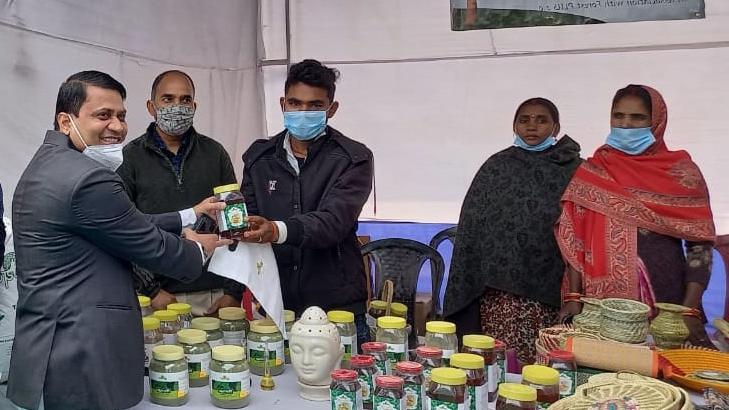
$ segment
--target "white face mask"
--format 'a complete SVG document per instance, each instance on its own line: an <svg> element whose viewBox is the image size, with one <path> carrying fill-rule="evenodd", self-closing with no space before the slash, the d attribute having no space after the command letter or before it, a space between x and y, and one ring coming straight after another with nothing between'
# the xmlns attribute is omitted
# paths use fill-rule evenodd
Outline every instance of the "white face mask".
<svg viewBox="0 0 729 410"><path fill-rule="evenodd" d="M112 171L116 171L119 168L123 161L123 143L113 144L88 146L85 141L84 138L78 129L74 121L70 115L68 115L74 130L81 140L85 147L82 153L88 157L111 169Z"/></svg>

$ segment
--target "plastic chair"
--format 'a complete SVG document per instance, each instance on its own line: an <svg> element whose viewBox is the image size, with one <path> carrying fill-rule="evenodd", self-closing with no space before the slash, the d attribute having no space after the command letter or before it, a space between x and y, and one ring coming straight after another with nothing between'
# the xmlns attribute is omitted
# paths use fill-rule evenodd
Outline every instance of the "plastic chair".
<svg viewBox="0 0 729 410"><path fill-rule="evenodd" d="M442 274L438 276L433 274L436 270L433 260L431 262L431 271L432 289L438 289L434 292L433 307L435 312L442 312L442 308L440 298L440 292L442 287L445 274L445 268ZM450 241L452 245L455 245L455 241L457 232L457 226L452 226L441 231L435 234L431 240L429 246L437 251L439 247L446 240Z"/></svg>
<svg viewBox="0 0 729 410"><path fill-rule="evenodd" d="M724 262L726 277L725 295L724 316L724 320L729 321L729 235L723 235L717 237L715 248L720 254Z"/></svg>

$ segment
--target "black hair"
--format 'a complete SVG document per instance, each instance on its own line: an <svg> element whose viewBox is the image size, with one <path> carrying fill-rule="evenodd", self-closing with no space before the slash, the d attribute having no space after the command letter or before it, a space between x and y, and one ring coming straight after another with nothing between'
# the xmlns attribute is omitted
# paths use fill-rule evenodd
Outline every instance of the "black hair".
<svg viewBox="0 0 729 410"><path fill-rule="evenodd" d="M168 70L158 75L154 80L152 84L151 93L151 99L154 100L156 93L157 88L159 84L167 75L175 73L175 74L179 74L187 78L192 87L193 95L194 98L195 90L195 86L193 81L191 77L186 73L179 70Z"/></svg>
<svg viewBox="0 0 729 410"><path fill-rule="evenodd" d="M301 83L314 87L325 89L329 98L330 102L334 101L336 87L335 83L339 77L339 70L327 67L317 60L311 59L306 59L291 66L289 69L285 85L285 92L287 92L291 86Z"/></svg>
<svg viewBox="0 0 729 410"><path fill-rule="evenodd" d="M108 74L98 71L91 70L76 73L67 78L65 82L61 84L58 93L54 121L54 130L59 131L59 125L57 120L58 114L63 112L72 114L78 116L81 108L87 97L86 86L93 86L105 89L117 91L121 96L122 100L126 100L126 89L121 83Z"/></svg>
<svg viewBox="0 0 729 410"><path fill-rule="evenodd" d="M612 108L614 109L617 103L622 99L628 96L633 96L639 98L647 108L648 112L652 114L652 101L650 93L646 89L639 85L631 84L617 91L613 99L612 104Z"/></svg>
<svg viewBox="0 0 729 410"><path fill-rule="evenodd" d="M535 98L531 98L521 103L516 110L513 123L516 123L520 112L524 107L533 105L537 105L542 106L548 110L551 116L554 123L559 124L560 121L559 116L559 112L555 104L549 100L541 97L537 97Z"/></svg>

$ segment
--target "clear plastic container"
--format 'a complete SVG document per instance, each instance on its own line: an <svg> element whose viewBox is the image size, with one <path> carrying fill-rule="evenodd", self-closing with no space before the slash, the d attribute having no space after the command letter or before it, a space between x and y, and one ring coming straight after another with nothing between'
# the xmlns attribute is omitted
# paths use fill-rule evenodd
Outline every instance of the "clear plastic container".
<svg viewBox="0 0 729 410"><path fill-rule="evenodd" d="M155 404L172 407L181 406L187 403L189 396L188 366L182 346L172 345L156 346L153 350L153 358L150 364L149 374L150 390L150 401Z"/></svg>
<svg viewBox="0 0 729 410"><path fill-rule="evenodd" d="M362 408L362 390L355 371L346 369L338 369L331 373L330 395L331 409L341 410L357 410Z"/></svg>
<svg viewBox="0 0 729 410"><path fill-rule="evenodd" d="M445 366L449 366L451 355L458 352L458 339L456 333L456 325L450 322L440 321L430 321L426 323L425 346L436 347L441 349L443 353L443 359Z"/></svg>
<svg viewBox="0 0 729 410"><path fill-rule="evenodd" d="M251 386L250 373L247 361L245 359L245 348L235 345L225 345L214 348L212 352L212 360L210 364L210 392L212 404L218 408L229 409L234 409L246 407L250 401Z"/></svg>
<svg viewBox="0 0 729 410"><path fill-rule="evenodd" d="M248 214L244 196L240 193L240 188L238 184L227 185L215 187L213 191L217 200L225 202L226 206L222 211L218 213L218 226L220 237L228 239L242 239L244 233L248 228L247 218Z"/></svg>
<svg viewBox="0 0 729 410"><path fill-rule="evenodd" d="M345 311L330 311L327 315L330 322L336 325L341 339L341 344L344 349L344 354L341 363L341 367L345 369L350 368L350 362L351 356L357 354L357 336L356 327L354 321L354 317L353 313Z"/></svg>
<svg viewBox="0 0 729 410"><path fill-rule="evenodd" d="M212 317L201 317L192 319L192 328L205 331L207 335L207 341L211 348L223 345L223 333L221 330L221 324L220 319Z"/></svg>
<svg viewBox="0 0 729 410"><path fill-rule="evenodd" d="M522 368L522 384L532 387L537 391L537 409L546 409L552 404L559 400L559 385L560 379L558 371L549 367L538 365L529 365Z"/></svg>
<svg viewBox="0 0 729 410"><path fill-rule="evenodd" d="M161 345L163 341L162 335L160 331L160 321L153 317L144 317L142 320L143 324L144 336L145 360L145 374L148 374L149 363L150 363L152 356L152 349L156 346Z"/></svg>
<svg viewBox="0 0 729 410"><path fill-rule="evenodd" d="M153 316L160 321L160 332L163 338L163 344L168 345L177 345L177 332L182 329L181 323L179 321L177 312L169 310L161 310L154 312Z"/></svg>
<svg viewBox="0 0 729 410"><path fill-rule="evenodd" d="M568 351L558 350L554 350L549 353L549 366L554 369L557 370L560 376L560 398L564 398L569 397L575 394L576 386L576 370L577 368L574 354Z"/></svg>
<svg viewBox="0 0 729 410"><path fill-rule="evenodd" d="M177 339L179 344L183 347L188 365L189 379L190 387L199 387L208 386L209 378L211 355L211 349L206 340L206 335L204 331L196 329L184 329L178 332Z"/></svg>
<svg viewBox="0 0 729 410"><path fill-rule="evenodd" d="M432 369L436 368L443 367L442 352L441 348L422 346L416 349L416 357L415 361L419 363L423 366L423 372L425 380L425 387L427 391L430 381Z"/></svg>
<svg viewBox="0 0 729 410"><path fill-rule="evenodd" d="M381 342L386 344L389 365L387 374L391 374L397 362L405 360L406 356L408 343L406 329L406 324L405 319L399 317L387 316L378 318L378 328L376 338L376 342Z"/></svg>
<svg viewBox="0 0 729 410"><path fill-rule="evenodd" d="M373 400L373 408L376 410L384 409L391 410L405 410L404 380L402 378L395 376L377 376L375 380L375 390Z"/></svg>
<svg viewBox="0 0 729 410"><path fill-rule="evenodd" d="M466 386L467 380L467 375L463 370L459 369L442 367L434 369L431 374L431 382L427 390L428 404L426 408L435 409L446 409L467 410L468 404L468 394Z"/></svg>
<svg viewBox="0 0 729 410"><path fill-rule="evenodd" d="M495 340L494 345L494 353L496 362L496 366L497 386L500 384L505 382L506 378L507 369L506 365L506 345L503 341Z"/></svg>
<svg viewBox="0 0 729 410"><path fill-rule="evenodd" d="M494 351L495 341L493 338L485 335L464 335L463 342L462 352L475 354L483 357L486 368L486 377L488 381L488 399L489 403L495 402L497 398L497 392L499 381L498 368Z"/></svg>
<svg viewBox="0 0 729 410"><path fill-rule="evenodd" d="M191 322L193 319L192 310L190 305L186 303L172 303L167 305L167 310L177 311L179 320L183 328L186 329L191 327Z"/></svg>
<svg viewBox="0 0 729 410"><path fill-rule="evenodd" d="M380 370L376 367L374 357L369 355L357 355L352 356L350 364L352 369L357 372L362 392L363 409L368 410L372 410L373 406L374 382L376 376L381 375Z"/></svg>
<svg viewBox="0 0 729 410"><path fill-rule="evenodd" d="M467 353L458 353L451 356L451 366L463 370L467 375L467 387L469 399L469 410L488 410L488 383L486 377L485 365L483 357L479 355Z"/></svg>
<svg viewBox="0 0 729 410"><path fill-rule="evenodd" d="M285 362L284 351L284 341L282 335L273 321L265 319L263 320L256 320L251 322L251 330L248 336L247 346L250 369L251 373L261 376L264 374L264 367L267 360L271 376L283 374Z"/></svg>
<svg viewBox="0 0 729 410"><path fill-rule="evenodd" d="M291 331L293 326L295 322L295 312L288 310L283 311L284 314L285 326L287 337L284 341L284 348L285 364L291 364L290 350L288 336Z"/></svg>
<svg viewBox="0 0 729 410"><path fill-rule="evenodd" d="M151 307L151 300L148 296L139 295L138 297L139 307L140 305L141 315L144 317L149 316L153 314L153 310Z"/></svg>
<svg viewBox="0 0 729 410"><path fill-rule="evenodd" d="M377 326L377 320L380 317L385 316L387 307L387 303L385 301L377 300L372 300L369 305L369 308L366 317L367 324L370 331L370 339L374 340L376 336Z"/></svg>
<svg viewBox="0 0 729 410"><path fill-rule="evenodd" d="M495 406L496 410L536 410L537 406L537 392L534 388L520 384L510 383L504 383L499 386L497 402Z"/></svg>
<svg viewBox="0 0 729 410"><path fill-rule="evenodd" d="M223 345L234 345L244 347L246 346L246 338L250 328L249 323L246 318L246 313L244 309L236 307L226 307L219 309L218 314L220 321L220 327L223 334Z"/></svg>
<svg viewBox="0 0 729 410"><path fill-rule="evenodd" d="M386 375L389 371L389 361L387 355L387 346L385 343L377 342L367 342L362 344L363 354L372 356L374 358L376 367L377 367L381 375Z"/></svg>
<svg viewBox="0 0 729 410"><path fill-rule="evenodd" d="M405 409L410 410L425 410L425 379L423 375L423 366L416 362L405 361L397 363L394 374L404 380Z"/></svg>

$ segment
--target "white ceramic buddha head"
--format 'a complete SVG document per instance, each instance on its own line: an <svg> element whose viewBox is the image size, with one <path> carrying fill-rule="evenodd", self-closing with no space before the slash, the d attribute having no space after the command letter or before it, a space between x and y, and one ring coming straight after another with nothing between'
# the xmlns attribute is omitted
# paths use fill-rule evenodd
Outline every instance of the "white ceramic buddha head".
<svg viewBox="0 0 729 410"><path fill-rule="evenodd" d="M303 386L328 386L331 382L331 372L340 364L344 351L341 342L339 333L335 325L330 323L325 312L321 308L313 306L307 309L302 315L299 321L294 324L289 334L289 342L291 361L302 388L302 395L306 398Z"/></svg>

